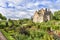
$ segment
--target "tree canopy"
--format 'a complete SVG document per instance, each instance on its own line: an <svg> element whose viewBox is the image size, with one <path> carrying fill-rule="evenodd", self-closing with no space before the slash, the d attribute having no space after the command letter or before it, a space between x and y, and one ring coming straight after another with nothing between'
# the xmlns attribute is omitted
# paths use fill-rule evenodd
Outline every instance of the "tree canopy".
<svg viewBox="0 0 60 40"><path fill-rule="evenodd" d="M60 11L56 11L55 13L54 11L54 17L56 20L60 20Z"/></svg>
<svg viewBox="0 0 60 40"><path fill-rule="evenodd" d="M0 19L4 20L8 19L0 13Z"/></svg>

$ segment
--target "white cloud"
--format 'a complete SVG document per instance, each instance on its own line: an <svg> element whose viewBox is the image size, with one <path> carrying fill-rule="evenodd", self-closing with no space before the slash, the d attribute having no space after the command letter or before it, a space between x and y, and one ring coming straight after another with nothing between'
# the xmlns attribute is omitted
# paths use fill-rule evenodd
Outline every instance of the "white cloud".
<svg viewBox="0 0 60 40"><path fill-rule="evenodd" d="M19 4L17 3L24 1L22 0L8 0L6 1L14 2L15 4Z"/></svg>
<svg viewBox="0 0 60 40"><path fill-rule="evenodd" d="M59 5L60 1L60 0L58 0L55 2L53 2L45 0L40 1L38 0L34 0L37 2L29 2L25 0L0 0L0 4L1 8L0 6L0 12L8 18L12 18L10 17L14 18L18 18L16 17L21 18L29 18L33 15L35 11L41 8L45 8L43 7L46 6L46 8L50 8L52 12L53 12L60 9L60 3ZM7 5L6 2L10 3L8 5L8 7L10 7L12 8L8 8L7 9ZM39 7L38 5L43 5ZM4 8L2 7L6 7L6 8ZM14 7L16 8L13 8ZM58 9L57 10L57 8L58 8Z"/></svg>

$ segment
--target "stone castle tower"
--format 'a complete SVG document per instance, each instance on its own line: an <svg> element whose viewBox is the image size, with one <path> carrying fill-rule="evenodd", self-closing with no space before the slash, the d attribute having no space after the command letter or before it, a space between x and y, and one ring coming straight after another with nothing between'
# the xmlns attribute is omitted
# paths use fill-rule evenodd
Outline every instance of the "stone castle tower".
<svg viewBox="0 0 60 40"><path fill-rule="evenodd" d="M51 15L50 16L51 12L50 9L46 9L48 8L44 9L43 8L40 10L36 11L33 17L33 22L39 22L40 23L46 21L48 21L52 18L50 17Z"/></svg>

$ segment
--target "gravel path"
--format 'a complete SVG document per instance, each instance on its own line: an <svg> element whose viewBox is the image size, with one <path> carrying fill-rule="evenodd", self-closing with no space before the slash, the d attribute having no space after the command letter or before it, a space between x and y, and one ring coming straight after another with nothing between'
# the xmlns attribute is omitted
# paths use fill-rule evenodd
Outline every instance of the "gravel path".
<svg viewBox="0 0 60 40"><path fill-rule="evenodd" d="M3 35L0 31L0 40L7 40Z"/></svg>

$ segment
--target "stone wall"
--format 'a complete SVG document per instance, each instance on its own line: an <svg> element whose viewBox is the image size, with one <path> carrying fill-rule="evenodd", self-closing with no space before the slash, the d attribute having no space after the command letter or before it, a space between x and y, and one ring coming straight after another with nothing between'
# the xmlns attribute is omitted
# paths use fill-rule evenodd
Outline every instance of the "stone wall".
<svg viewBox="0 0 60 40"><path fill-rule="evenodd" d="M46 8L45 10L43 9L36 11L33 17L33 22L39 22L40 23L44 21L49 21L50 19L50 17L51 11Z"/></svg>

